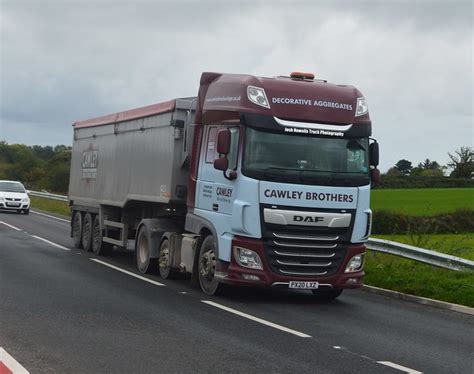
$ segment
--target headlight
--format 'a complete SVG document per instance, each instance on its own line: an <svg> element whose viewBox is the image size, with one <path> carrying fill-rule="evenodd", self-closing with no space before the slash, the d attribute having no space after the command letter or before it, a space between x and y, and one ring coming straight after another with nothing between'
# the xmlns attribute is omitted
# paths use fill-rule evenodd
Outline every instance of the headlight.
<svg viewBox="0 0 474 374"><path fill-rule="evenodd" d="M357 98L357 104L356 111L355 115L356 117L361 116L367 113L368 113L368 105L367 101L365 97L361 97Z"/></svg>
<svg viewBox="0 0 474 374"><path fill-rule="evenodd" d="M359 271L363 268L365 256L365 253L364 253L353 256L352 258L351 258L346 267L345 272L346 273L354 272Z"/></svg>
<svg viewBox="0 0 474 374"><path fill-rule="evenodd" d="M240 266L253 269L262 270L263 266L260 258L258 254L251 250L245 248L239 247L234 247L234 256L236 260Z"/></svg>
<svg viewBox="0 0 474 374"><path fill-rule="evenodd" d="M30 201L28 197L26 198L25 198L21 201L24 203L29 203L29 201Z"/></svg>
<svg viewBox="0 0 474 374"><path fill-rule="evenodd" d="M0 197L0 201L4 201L6 199L4 197Z"/></svg>

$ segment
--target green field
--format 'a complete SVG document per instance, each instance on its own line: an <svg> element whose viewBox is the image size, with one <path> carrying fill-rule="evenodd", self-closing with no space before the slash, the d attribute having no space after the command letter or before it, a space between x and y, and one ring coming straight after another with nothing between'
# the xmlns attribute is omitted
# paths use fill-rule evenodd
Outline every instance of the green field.
<svg viewBox="0 0 474 374"><path fill-rule="evenodd" d="M438 214L451 212L457 209L474 209L474 189L470 188L450 188L446 189L387 189L373 190L371 198L371 208L374 210L383 210L399 212L416 216L430 216Z"/></svg>

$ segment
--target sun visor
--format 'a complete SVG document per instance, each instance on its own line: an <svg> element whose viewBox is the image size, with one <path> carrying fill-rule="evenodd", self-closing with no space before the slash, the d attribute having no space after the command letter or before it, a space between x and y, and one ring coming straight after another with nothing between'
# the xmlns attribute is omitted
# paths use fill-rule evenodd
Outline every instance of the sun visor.
<svg viewBox="0 0 474 374"><path fill-rule="evenodd" d="M328 137L345 138L359 138L371 136L371 123L359 124L338 124L318 123L294 121L259 114L249 113L241 113L241 122L245 125L256 129L262 131L292 135L303 136Z"/></svg>

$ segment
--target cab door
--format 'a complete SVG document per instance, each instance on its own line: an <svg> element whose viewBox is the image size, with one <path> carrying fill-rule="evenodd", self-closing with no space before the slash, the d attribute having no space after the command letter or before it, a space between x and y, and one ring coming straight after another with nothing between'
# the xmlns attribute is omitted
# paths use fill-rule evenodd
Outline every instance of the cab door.
<svg viewBox="0 0 474 374"><path fill-rule="evenodd" d="M239 157L240 129L238 125L223 124L218 125L206 125L203 136L203 141L201 145L201 153L197 184L196 199L196 208L231 216L233 203L236 197L235 182L229 175L232 171L237 171ZM223 155L219 155L217 148L217 142L219 131L227 128L230 132L230 146L229 152L226 156L228 161L228 167L227 171L217 170L214 166L214 161Z"/></svg>

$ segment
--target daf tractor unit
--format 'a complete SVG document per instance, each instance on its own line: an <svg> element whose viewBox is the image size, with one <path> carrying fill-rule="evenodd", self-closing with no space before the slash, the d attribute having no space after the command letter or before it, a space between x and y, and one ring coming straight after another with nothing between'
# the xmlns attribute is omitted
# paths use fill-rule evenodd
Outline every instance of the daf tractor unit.
<svg viewBox="0 0 474 374"><path fill-rule="evenodd" d="M106 254L114 247L134 249L137 267L142 274L156 269L164 279L178 273L191 273L191 280L210 296L220 291L224 284L255 287L276 287L311 290L315 295L331 299L339 296L344 289L362 287L364 273L365 243L370 234L372 214L369 206L371 186L378 180L378 143L371 138L371 125L366 98L353 86L330 84L307 73L293 73L289 76L269 78L233 74L203 73L197 97L183 98L73 123L74 132L69 193L69 199L72 212L71 233L75 246L99 255Z"/></svg>

